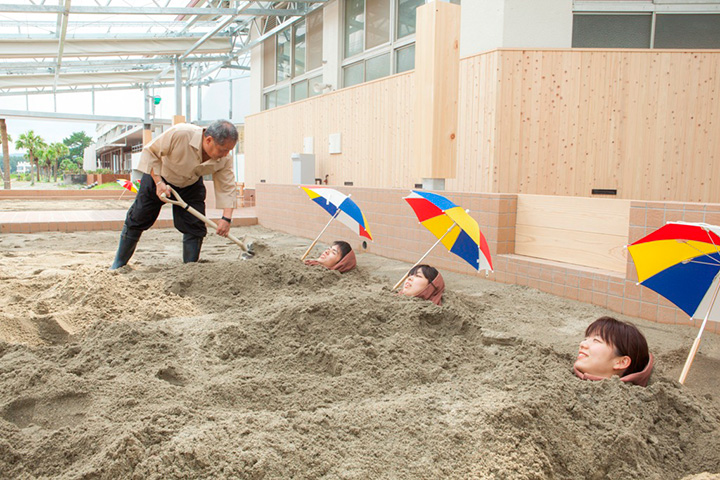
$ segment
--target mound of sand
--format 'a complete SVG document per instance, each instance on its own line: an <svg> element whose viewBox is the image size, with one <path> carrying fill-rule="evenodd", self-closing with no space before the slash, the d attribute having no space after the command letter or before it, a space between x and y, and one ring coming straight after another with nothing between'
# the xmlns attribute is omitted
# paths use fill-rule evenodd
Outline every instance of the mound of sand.
<svg viewBox="0 0 720 480"><path fill-rule="evenodd" d="M0 239L2 275L0 349L0 470L10 477L95 478L561 478L712 478L707 472L720 472L720 411L717 393L720 344L716 335L708 334L685 387L675 381L695 332L691 329L637 321L657 358L657 368L647 389L618 381L583 382L570 371L585 326L606 310L547 295L524 287L500 285L472 277L444 273L449 290L443 307L391 294L389 287L408 265L368 255L359 255L359 268L345 275L301 264L297 259L307 241L256 228L246 230L267 245L252 261L237 261L238 249L213 236L206 241L201 264L181 265L179 233L170 231L147 232L129 268L107 272L117 240L117 233L4 237Z"/></svg>

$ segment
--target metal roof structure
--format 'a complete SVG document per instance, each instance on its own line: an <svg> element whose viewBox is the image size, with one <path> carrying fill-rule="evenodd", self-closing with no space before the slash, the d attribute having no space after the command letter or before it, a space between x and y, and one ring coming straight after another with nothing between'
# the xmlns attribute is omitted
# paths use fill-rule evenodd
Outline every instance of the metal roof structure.
<svg viewBox="0 0 720 480"><path fill-rule="evenodd" d="M175 87L176 97L181 98L181 87L211 84L222 70L248 71L250 67L250 48L322 6L327 0L299 0L282 2L225 0L19 0L15 4L2 0L0 4L0 114L11 117L20 113L2 111L2 97L13 95L57 94L92 91Z"/></svg>

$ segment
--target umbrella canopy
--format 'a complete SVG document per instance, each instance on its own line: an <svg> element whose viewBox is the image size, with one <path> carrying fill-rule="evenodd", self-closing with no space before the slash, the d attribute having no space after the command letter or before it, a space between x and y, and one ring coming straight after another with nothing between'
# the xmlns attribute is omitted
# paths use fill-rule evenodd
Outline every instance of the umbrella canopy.
<svg viewBox="0 0 720 480"><path fill-rule="evenodd" d="M483 269L493 271L492 262L487 242L475 220L463 209L444 197L438 194L413 190L405 199L412 208L421 224L427 228L452 253L460 257L477 270Z"/></svg>
<svg viewBox="0 0 720 480"><path fill-rule="evenodd" d="M116 182L122 187L126 189L131 192L136 193L138 192L138 186L136 183L129 180L121 179L116 180Z"/></svg>
<svg viewBox="0 0 720 480"><path fill-rule="evenodd" d="M372 236L369 230L367 222L364 215L361 210L349 197L336 190L326 187L312 187L300 186L308 195L310 199L319 205L333 217L339 220L358 235L372 240Z"/></svg>
<svg viewBox="0 0 720 480"><path fill-rule="evenodd" d="M628 246L637 271L639 283L663 296L677 306L692 318L701 319L707 315L707 320L720 322L720 308L715 306L712 297L718 286L720 267L720 227L701 223L671 222Z"/></svg>

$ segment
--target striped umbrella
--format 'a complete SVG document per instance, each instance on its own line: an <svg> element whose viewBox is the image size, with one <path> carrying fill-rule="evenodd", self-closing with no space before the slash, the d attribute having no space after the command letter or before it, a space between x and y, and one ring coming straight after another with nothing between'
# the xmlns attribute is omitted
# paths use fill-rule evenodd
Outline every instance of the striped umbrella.
<svg viewBox="0 0 720 480"><path fill-rule="evenodd" d="M346 195L334 189L321 186L311 186L313 187L300 186L308 195L310 199L320 206L331 215L331 218L323 229L310 246L301 259L304 260L333 220L336 218L342 223L360 236L373 240L365 217L360 208L351 200L349 195Z"/></svg>
<svg viewBox="0 0 720 480"><path fill-rule="evenodd" d="M684 382L700 343L700 339L707 321L720 322L720 307L715 303L720 287L720 227L703 223L670 222L627 247L631 255L636 268L639 283L663 296L682 310L691 318L703 319L702 325L694 343L680 377L680 384Z"/></svg>
<svg viewBox="0 0 720 480"><path fill-rule="evenodd" d="M130 180L124 179L119 179L115 181L122 187L128 191L132 192L133 193L137 193L139 189L139 182L134 182ZM125 191L124 190L121 194L120 199L124 195Z"/></svg>

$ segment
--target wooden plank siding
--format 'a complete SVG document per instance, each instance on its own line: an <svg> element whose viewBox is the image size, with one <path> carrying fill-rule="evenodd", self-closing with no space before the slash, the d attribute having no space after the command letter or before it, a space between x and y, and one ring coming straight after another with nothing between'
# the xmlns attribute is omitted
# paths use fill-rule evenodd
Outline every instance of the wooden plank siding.
<svg viewBox="0 0 720 480"><path fill-rule="evenodd" d="M518 195L515 246L516 254L624 273L627 265L627 250L623 247L627 244L631 201L626 200L533 195Z"/></svg>
<svg viewBox="0 0 720 480"><path fill-rule="evenodd" d="M464 192L514 193L589 197L593 188L617 189L617 199L720 203L720 182L710 181L720 175L720 51L634 50L601 50L597 49L543 50L501 49L461 59L458 98L457 177L446 180L446 190ZM357 186L384 188L411 188L422 180L413 171L414 72L407 72L274 109L246 117L246 184L250 187L262 179L275 183L291 182L290 154L302 151L302 137L313 136L317 161L316 177L328 175L331 185L351 181ZM327 142L331 133L342 133L342 154L329 155Z"/></svg>

